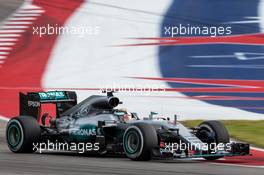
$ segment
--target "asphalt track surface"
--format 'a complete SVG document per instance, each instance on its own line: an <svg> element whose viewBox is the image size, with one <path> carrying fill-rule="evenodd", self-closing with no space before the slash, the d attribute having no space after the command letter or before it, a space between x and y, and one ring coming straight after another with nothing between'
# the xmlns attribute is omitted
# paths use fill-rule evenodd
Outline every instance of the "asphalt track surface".
<svg viewBox="0 0 264 175"><path fill-rule="evenodd" d="M179 175L183 174L198 175L263 175L264 170L261 168L257 168L241 167L229 165L214 164L203 161L179 160L175 161L167 160L155 160L147 162L140 162L130 161L129 159L121 157L93 157L81 154L69 153L48 153L42 154L38 153L30 154L15 154L10 152L6 146L5 137L5 130L6 122L0 121L0 174L65 174L63 175L70 174L142 174L140 175L148 174L155 175L155 174L164 175L175 174ZM22 3L20 0L0 0L0 21L4 20L9 15Z"/></svg>
<svg viewBox="0 0 264 175"><path fill-rule="evenodd" d="M11 153L6 146L4 134L5 122L1 122L0 155L0 174L76 174L140 174L145 175L149 174L154 175L156 174L161 175L188 175L186 174L193 175L263 175L263 168L252 168L214 164L203 161L183 160L155 160L147 162L136 162L123 157L97 157L74 153L64 153L58 152L50 153L18 154Z"/></svg>

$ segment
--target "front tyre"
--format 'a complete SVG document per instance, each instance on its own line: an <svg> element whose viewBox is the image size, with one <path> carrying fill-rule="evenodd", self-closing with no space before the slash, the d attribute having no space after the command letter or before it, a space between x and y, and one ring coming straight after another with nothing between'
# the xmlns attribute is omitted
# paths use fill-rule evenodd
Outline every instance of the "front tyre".
<svg viewBox="0 0 264 175"><path fill-rule="evenodd" d="M152 126L148 124L144 123L137 123L127 128L124 134L123 139L123 146L126 156L132 160L143 161L147 161L151 159L152 155L152 151L158 144L158 140L155 128Z"/></svg>
<svg viewBox="0 0 264 175"><path fill-rule="evenodd" d="M36 119L30 116L21 116L13 118L8 122L6 129L6 138L7 144L10 150L15 153L31 153L36 151L37 150L33 150L33 143L36 143L40 139L41 129Z"/></svg>
<svg viewBox="0 0 264 175"><path fill-rule="evenodd" d="M202 122L199 126L199 129L196 136L202 141L205 143L210 144L214 143L219 144L221 143L226 144L230 142L230 139L229 134L225 126L220 121L214 120L208 120L210 121L206 121ZM203 158L207 160L215 160L223 157L224 156L207 156ZM210 150L208 152L210 155ZM213 155L213 153L211 154Z"/></svg>

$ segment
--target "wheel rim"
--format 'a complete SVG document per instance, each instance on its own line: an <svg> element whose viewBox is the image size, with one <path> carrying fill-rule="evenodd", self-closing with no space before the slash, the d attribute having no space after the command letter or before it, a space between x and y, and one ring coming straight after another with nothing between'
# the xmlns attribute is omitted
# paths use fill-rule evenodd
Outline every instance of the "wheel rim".
<svg viewBox="0 0 264 175"><path fill-rule="evenodd" d="M16 147L21 141L21 130L18 125L14 124L11 124L8 129L8 134L7 132L8 139L7 139L10 146L12 147Z"/></svg>
<svg viewBox="0 0 264 175"><path fill-rule="evenodd" d="M134 154L135 153L139 150L140 146L141 143L139 133L138 135L137 131L133 130L129 131L128 131L125 137L125 147L126 151L130 154Z"/></svg>
<svg viewBox="0 0 264 175"><path fill-rule="evenodd" d="M214 143L213 142L217 143L216 134L214 130L209 126L204 124L200 125L200 127L205 133L206 131L206 138L207 136L206 140L209 141L210 139L210 143Z"/></svg>
<svg viewBox="0 0 264 175"><path fill-rule="evenodd" d="M201 138L202 141L208 143L206 144L210 144L214 143L218 144L217 142L216 135L214 131L210 126L206 125L200 125L200 128L201 126L203 133L204 131L204 138ZM208 148L208 153L210 154L214 154L210 152L215 149L214 145L212 148L211 145L209 150Z"/></svg>

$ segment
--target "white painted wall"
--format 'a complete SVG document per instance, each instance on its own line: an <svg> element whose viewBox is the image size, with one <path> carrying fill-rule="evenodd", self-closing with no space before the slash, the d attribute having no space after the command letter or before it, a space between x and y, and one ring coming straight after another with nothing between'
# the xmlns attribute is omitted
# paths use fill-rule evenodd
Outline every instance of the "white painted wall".
<svg viewBox="0 0 264 175"><path fill-rule="evenodd" d="M108 0L89 0L81 6L71 18L67 21L66 26L74 26L78 27L87 26L97 26L100 28L98 36L88 36L81 38L75 35L61 35L52 53L43 81L43 86L47 88L54 87L66 87L91 88L114 84L140 86L152 85L162 87L167 87L166 83L129 79L123 77L132 76L161 77L158 64L158 49L156 46L138 47L109 47L115 44L123 44L131 42L127 37L156 37L160 36L160 24L162 20L162 16L170 5L172 0ZM223 107L209 104L196 100L191 100L181 99L184 95L174 92L163 94L158 93L150 95L145 95L148 97L136 97L141 93L127 93L123 92L117 94L124 103L122 106L126 106L129 110L138 112L140 117L146 117L151 110L159 112L172 117L175 113L180 115L180 119L264 119L263 115L248 112L233 108ZM87 91L78 91L78 97L81 100L92 94L101 92ZM180 98L162 98L150 97L154 95L175 96ZM262 16L264 11L260 10ZM132 9L140 10L138 12ZM153 12L154 14L146 12Z"/></svg>

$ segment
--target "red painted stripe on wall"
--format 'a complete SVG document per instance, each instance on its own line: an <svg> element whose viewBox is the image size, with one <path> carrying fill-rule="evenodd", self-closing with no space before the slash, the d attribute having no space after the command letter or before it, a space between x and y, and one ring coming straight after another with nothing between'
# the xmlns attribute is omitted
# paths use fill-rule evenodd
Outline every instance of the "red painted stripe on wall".
<svg viewBox="0 0 264 175"><path fill-rule="evenodd" d="M33 5L39 6L44 11L40 16L36 16L36 19L30 27L25 30L18 39L8 57L0 69L0 86L17 87L26 86L33 87L37 87L41 88L41 80L49 58L52 50L55 44L58 37L57 35L48 35L39 37L39 35L33 34L33 27L39 27L49 25L63 26L65 22L83 2L83 0L34 0ZM18 114L18 94L19 90L0 90L0 115L10 117Z"/></svg>

